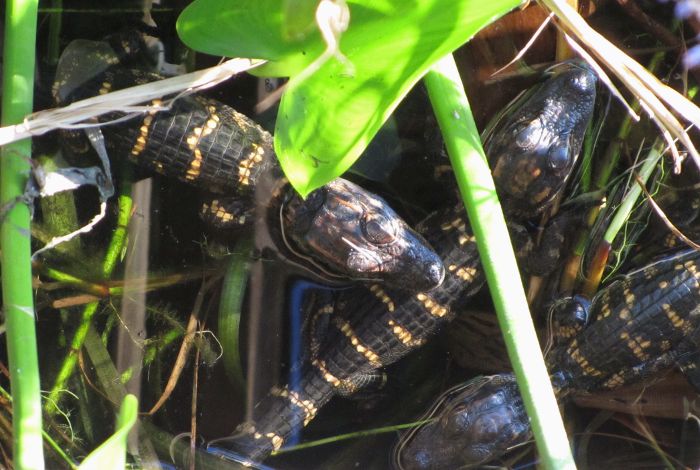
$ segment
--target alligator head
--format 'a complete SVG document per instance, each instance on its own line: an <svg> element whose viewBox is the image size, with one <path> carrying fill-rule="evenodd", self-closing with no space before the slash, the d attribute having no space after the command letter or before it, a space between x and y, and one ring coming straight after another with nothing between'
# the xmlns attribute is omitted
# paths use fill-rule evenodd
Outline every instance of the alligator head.
<svg viewBox="0 0 700 470"><path fill-rule="evenodd" d="M538 86L529 90L505 109L501 117L485 132L484 147L490 163L501 203L508 212L519 217L530 217L542 211L564 187L582 147L583 137L593 112L596 95L596 75L585 63L578 61L568 61L550 68L550 78Z"/></svg>
<svg viewBox="0 0 700 470"><path fill-rule="evenodd" d="M337 179L311 193L304 201L296 195L284 205L282 212L284 235L289 247L311 255L315 263L334 273L338 273L349 278L383 282L397 288L419 291L432 289L440 284L444 278L445 272L442 261L422 236L409 227L383 199L344 179Z"/></svg>
<svg viewBox="0 0 700 470"><path fill-rule="evenodd" d="M402 437L394 452L394 466L400 470L421 469L464 468L482 463L500 456L513 446L526 442L530 437L530 425L513 374L501 374L489 377L480 377L448 390L436 402L425 417L429 422L414 429Z"/></svg>

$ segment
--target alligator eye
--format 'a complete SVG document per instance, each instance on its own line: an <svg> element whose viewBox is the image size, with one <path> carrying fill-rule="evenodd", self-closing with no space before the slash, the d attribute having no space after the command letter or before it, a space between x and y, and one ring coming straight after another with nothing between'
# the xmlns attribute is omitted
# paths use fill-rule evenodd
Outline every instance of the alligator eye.
<svg viewBox="0 0 700 470"><path fill-rule="evenodd" d="M443 432L448 435L459 435L467 432L471 423L468 407L466 406L460 406L451 410L443 417L442 424Z"/></svg>
<svg viewBox="0 0 700 470"><path fill-rule="evenodd" d="M521 148L526 149L530 149L537 146L541 139L543 131L543 126L538 120L532 122L521 128L517 129L514 136L516 145Z"/></svg>
<svg viewBox="0 0 700 470"><path fill-rule="evenodd" d="M568 166L570 159L570 154L569 149L567 145L561 144L563 145L556 145L549 150L548 155L548 163L551 168L558 170L564 169Z"/></svg>
<svg viewBox="0 0 700 470"><path fill-rule="evenodd" d="M369 242L376 244L387 244L393 242L396 236L396 227L390 220L382 216L375 216L365 220L362 226L363 231Z"/></svg>

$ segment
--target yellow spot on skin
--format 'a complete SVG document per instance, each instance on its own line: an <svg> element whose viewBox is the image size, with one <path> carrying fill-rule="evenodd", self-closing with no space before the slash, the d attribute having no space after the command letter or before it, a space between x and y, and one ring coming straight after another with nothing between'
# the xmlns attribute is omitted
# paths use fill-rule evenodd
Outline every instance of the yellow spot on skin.
<svg viewBox="0 0 700 470"><path fill-rule="evenodd" d="M186 173L185 178L186 180L191 181L197 178L200 173L203 156L200 149L195 146L192 148L193 152L193 159L190 163L190 166Z"/></svg>
<svg viewBox="0 0 700 470"><path fill-rule="evenodd" d="M349 380L344 380L346 381L343 381L341 386L343 390L343 392L347 395L353 395L358 389L357 385L353 382Z"/></svg>
<svg viewBox="0 0 700 470"><path fill-rule="evenodd" d="M201 139L211 134L216 128L220 119L214 114L210 116L203 127L197 127L192 130L192 135L188 136L186 140L187 145L193 153L193 158L185 175L185 179L189 181L195 180L201 173L201 168L203 160L203 156L201 150L197 147ZM215 109L212 105L211 107L209 107L210 112L214 113Z"/></svg>
<svg viewBox="0 0 700 470"><path fill-rule="evenodd" d="M599 318L606 318L610 316L611 312L611 310L608 302L604 302L603 307L599 315Z"/></svg>
<svg viewBox="0 0 700 470"><path fill-rule="evenodd" d="M417 293L416 297L423 305L430 314L440 318L445 316L449 311L446 307L442 306L429 297L423 293Z"/></svg>
<svg viewBox="0 0 700 470"><path fill-rule="evenodd" d="M329 314L333 313L334 309L335 308L331 305L327 305L317 310L317 313L320 314Z"/></svg>
<svg viewBox="0 0 700 470"><path fill-rule="evenodd" d="M661 281L658 286L659 286L660 289L666 289L668 286L669 285L667 281Z"/></svg>
<svg viewBox="0 0 700 470"><path fill-rule="evenodd" d="M272 432L270 432L265 435L270 440L274 450L276 451L280 449L284 441L282 437Z"/></svg>
<svg viewBox="0 0 700 470"><path fill-rule="evenodd" d="M316 359L312 360L312 365L320 371L323 378L334 387L338 387L341 386L341 381L330 373L327 369L324 361Z"/></svg>
<svg viewBox="0 0 700 470"><path fill-rule="evenodd" d="M627 305L631 307L634 304L635 296L633 292L628 289L625 289L624 293L626 306Z"/></svg>
<svg viewBox="0 0 700 470"><path fill-rule="evenodd" d="M575 338L571 343L571 344L568 350L570 356L579 366L585 375L590 376L599 376L603 374L601 372L590 365L588 361L581 353L580 349L578 349L578 344Z"/></svg>
<svg viewBox="0 0 700 470"><path fill-rule="evenodd" d="M288 391L286 387L284 388L280 388L276 386L273 386L270 391L270 395L280 397L287 397L288 395Z"/></svg>
<svg viewBox="0 0 700 470"><path fill-rule="evenodd" d="M684 328L686 321L674 310L673 310L669 304L662 304L662 309L667 317L671 322L674 328L678 328L680 329Z"/></svg>
<svg viewBox="0 0 700 470"><path fill-rule="evenodd" d="M134 156L138 156L145 148L150 128L153 118L153 113L148 113L144 118L142 122L140 129L140 133L136 140L136 141L130 153Z"/></svg>
<svg viewBox="0 0 700 470"><path fill-rule="evenodd" d="M624 320L625 322L630 320L631 319L630 310L629 308L624 308L620 310L619 315L618 315L620 319Z"/></svg>
<svg viewBox="0 0 700 470"><path fill-rule="evenodd" d="M304 425L305 426L317 415L318 409L312 400L305 400L300 397L297 392L289 391L288 394L288 398L291 403L297 407L303 410L305 414Z"/></svg>
<svg viewBox="0 0 700 470"><path fill-rule="evenodd" d="M238 170L238 175L239 183L246 185L250 184L249 178L251 173L251 169L263 160L264 151L263 147L254 143L251 143L251 149L248 155L239 163Z"/></svg>
<svg viewBox="0 0 700 470"><path fill-rule="evenodd" d="M474 267L462 267L457 270L455 274L462 280L466 282L471 282L473 281L477 271Z"/></svg>
<svg viewBox="0 0 700 470"><path fill-rule="evenodd" d="M465 222L462 217L458 217L450 222L443 223L440 228L444 231L450 231L454 229L457 229L463 232L466 228Z"/></svg>
<svg viewBox="0 0 700 470"><path fill-rule="evenodd" d="M389 320L388 324L394 334L405 346L410 347L414 347L422 345L425 341L421 339L414 339L411 333L402 326L398 324L393 320Z"/></svg>
<svg viewBox="0 0 700 470"><path fill-rule="evenodd" d="M220 204L219 200L212 200L211 205L203 204L203 213L207 213L211 214L216 218L223 222L223 223L227 223L235 220L240 224L245 224L245 215L236 220L234 214L228 211L222 206Z"/></svg>
<svg viewBox="0 0 700 470"><path fill-rule="evenodd" d="M384 303L387 308L389 312L394 312L395 308L395 304L386 292L379 286L379 285L375 284L370 287L370 291L383 303Z"/></svg>
<svg viewBox="0 0 700 470"><path fill-rule="evenodd" d="M102 95L106 94L110 92L112 87L112 84L108 82L103 82L101 87L98 93L101 95Z"/></svg>
<svg viewBox="0 0 700 470"><path fill-rule="evenodd" d="M464 233L460 233L458 240L458 241L460 245L461 246L467 243L476 241L474 236L468 236Z"/></svg>
<svg viewBox="0 0 700 470"><path fill-rule="evenodd" d="M382 366L379 356L368 347L362 343L353 330L349 323L339 318L336 318L336 324L340 327L340 331L349 339L353 347L355 348L357 352L364 356L372 366L377 367Z"/></svg>
<svg viewBox="0 0 700 470"><path fill-rule="evenodd" d="M623 331L620 335L620 339L627 343L627 347L631 350L635 357L641 360L646 360L650 357L644 350L651 343L649 341L641 342L643 338L640 336L634 337L636 338L631 338L628 333ZM647 346L643 346L646 344Z"/></svg>
<svg viewBox="0 0 700 470"><path fill-rule="evenodd" d="M612 389L620 386L624 384L624 380L621 375L616 373L611 378L604 382L602 386L603 388Z"/></svg>

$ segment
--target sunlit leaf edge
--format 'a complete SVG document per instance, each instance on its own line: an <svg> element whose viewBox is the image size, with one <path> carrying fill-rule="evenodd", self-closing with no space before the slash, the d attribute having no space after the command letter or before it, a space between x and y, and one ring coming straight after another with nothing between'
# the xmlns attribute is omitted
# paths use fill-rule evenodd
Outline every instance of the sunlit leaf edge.
<svg viewBox="0 0 700 470"><path fill-rule="evenodd" d="M286 93L282 100L275 132L275 148L282 166L291 183L302 197L345 172L359 156L400 101L438 59L463 44L481 29L518 5L518 1L506 0L485 5L474 1L450 2L461 6L461 18L469 18L458 31L452 30L442 36L436 45L424 44L425 56L419 61L415 59L413 68L406 67L400 77L391 77L381 67L381 57L372 57L372 47L382 47L377 41L390 39L392 29L391 18L382 21L386 35L377 32L372 41L359 41L360 34L352 30L359 25L354 22L343 37L341 48L355 66L355 74L351 79L343 75L345 65L335 60L330 61L303 83ZM359 112L357 116L349 116L345 111L350 108L362 108L351 104L361 99L361 88L349 86L346 94L338 91L353 82L358 83L369 83L378 88L381 103ZM352 134L354 118L364 128ZM405 23L407 18L404 14L396 23ZM364 28L373 29L373 24L360 24ZM439 6L445 3L438 0L431 3Z"/></svg>
<svg viewBox="0 0 700 470"><path fill-rule="evenodd" d="M78 470L121 470L125 469L127 440L129 432L137 420L138 410L138 399L133 395L130 394L125 396L117 418L116 429L113 435L111 436L96 449L88 455L80 465Z"/></svg>

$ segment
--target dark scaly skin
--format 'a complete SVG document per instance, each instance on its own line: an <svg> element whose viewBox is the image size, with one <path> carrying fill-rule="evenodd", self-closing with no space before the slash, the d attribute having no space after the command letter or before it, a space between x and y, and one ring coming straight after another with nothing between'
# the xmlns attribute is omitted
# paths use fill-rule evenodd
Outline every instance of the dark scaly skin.
<svg viewBox="0 0 700 470"><path fill-rule="evenodd" d="M592 114L596 96L596 75L581 61L567 61L551 68L551 77L526 93L505 111L505 116L494 124L495 131L486 131L484 146L491 167L501 203L509 213L521 217L530 217L542 211L564 187L580 152L585 131Z"/></svg>
<svg viewBox="0 0 700 470"><path fill-rule="evenodd" d="M486 461L496 453L505 453L513 444L529 440L531 433L529 424L515 379L510 373L486 377L482 377L455 387L442 394L431 408L420 420L433 420L427 424L413 429L404 435L394 451L393 462L395 468L409 470L462 468L465 463L478 463Z"/></svg>
<svg viewBox="0 0 700 470"><path fill-rule="evenodd" d="M590 324L577 335L552 351L547 360L559 398L563 399L573 392L582 393L613 389L622 385L641 381L699 351L700 345L700 252L684 251L634 272L606 287L594 298L589 309ZM530 434L522 432L523 425L530 426L519 393L512 393L513 374L502 374L482 387L478 399L466 395L458 408L463 417L471 414L479 419L463 420L466 424L458 435L440 423L454 421L453 409L441 409L449 415L434 414L442 419L421 427L410 440L399 445L401 468L452 468L464 465L475 465L499 457L511 446L526 442ZM509 401L485 410L482 404L487 394L511 397ZM499 437L489 441L482 435ZM441 449L435 455L432 449Z"/></svg>
<svg viewBox="0 0 700 470"><path fill-rule="evenodd" d="M383 199L345 180L339 179L315 191L303 201L286 183L273 150L272 136L248 118L222 103L195 94L178 98L166 111L142 114L133 119L100 127L111 155L127 155L137 165L195 186L213 194L203 211L204 219L218 226L243 226L252 222L255 211L255 191L264 186L266 209L275 229L277 247L294 261L316 270L319 266L332 277L380 281L410 289L426 289L439 285L444 275L442 263L432 248L395 213ZM146 72L122 67L112 49L105 43L81 41L64 53L59 64L54 92L57 103L63 105L95 95L157 80L163 77ZM123 117L122 113L110 113L99 118L102 123ZM94 64L95 69L85 70L86 64ZM163 100L154 100L151 104L161 104Z"/></svg>
<svg viewBox="0 0 700 470"><path fill-rule="evenodd" d="M280 447L292 430L308 423L322 406L335 395L353 388L365 374L392 363L419 347L454 317L456 311L484 282L474 238L471 233L463 205L434 214L419 224L418 228L439 254L447 270L443 285L429 291L415 293L385 289L377 285L370 287L369 292L353 292L342 297L336 306L331 328L309 364L305 365L304 374L298 389L275 390L255 408L254 423L239 427L238 434L211 442L210 450L229 458L243 458L255 461L261 460ZM541 123L561 116L562 107L574 96L591 101L561 125L547 124L542 134L558 131L574 137L562 141L551 137L540 142L546 146L556 144L557 148L578 154L583 133L590 118L595 97L595 76L584 67L564 64L540 90L561 95L561 100L545 94L548 105L542 107L543 93L531 94L533 101L526 100L520 104L525 108L514 113L512 118L522 122L525 116ZM500 185L512 184L505 174L522 171L523 161L531 168L540 168L542 177L518 189L517 197L525 201L515 207L514 213L520 216L531 216L540 212L563 187L568 175L560 164L551 172L551 153L545 148L526 146L511 137L513 125L509 118L502 121L503 127L495 130L489 139L493 147L503 151L492 159L492 165L501 172L496 182L500 194L507 194ZM570 172L577 155L566 155L566 169ZM545 199L540 196L545 183L554 187ZM567 130L566 125L575 127Z"/></svg>
<svg viewBox="0 0 700 470"><path fill-rule="evenodd" d="M469 230L462 207L430 215L420 225L429 231L424 235L432 245L438 247L442 260L448 268L444 281L439 287L429 291L413 293L398 289L392 290L375 284L366 291L354 291L344 298L342 305L336 307L339 312L325 312L335 316L329 321L332 325L318 351L304 367L298 389L275 390L255 407L255 422L239 427L237 435L210 442L209 451L237 461L242 458L253 461L260 461L282 445L292 430L307 424L334 395L347 393L363 375L385 365L389 365L426 342L437 330L454 316L456 304L472 295L484 282L475 241Z"/></svg>

